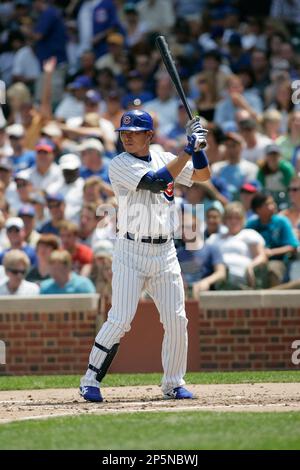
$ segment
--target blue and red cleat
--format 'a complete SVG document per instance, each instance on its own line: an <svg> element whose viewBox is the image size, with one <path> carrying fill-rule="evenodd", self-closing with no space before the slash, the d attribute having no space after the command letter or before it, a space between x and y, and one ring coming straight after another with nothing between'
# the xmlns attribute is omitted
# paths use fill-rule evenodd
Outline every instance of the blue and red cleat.
<svg viewBox="0 0 300 470"><path fill-rule="evenodd" d="M80 395L86 400L92 402L102 402L103 400L100 389L98 387L90 386L80 386Z"/></svg>

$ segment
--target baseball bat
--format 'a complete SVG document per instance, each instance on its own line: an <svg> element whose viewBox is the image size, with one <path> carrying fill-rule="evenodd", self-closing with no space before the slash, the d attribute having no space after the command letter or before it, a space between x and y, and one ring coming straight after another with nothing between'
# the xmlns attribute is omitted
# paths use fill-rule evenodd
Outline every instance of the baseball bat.
<svg viewBox="0 0 300 470"><path fill-rule="evenodd" d="M182 86L180 78L173 58L172 57L168 44L164 36L160 35L156 37L156 45L159 51L168 73L184 106L188 116L190 120L194 118L189 104ZM205 148L206 144L204 141L202 148Z"/></svg>
<svg viewBox="0 0 300 470"><path fill-rule="evenodd" d="M164 36L161 35L156 37L156 45L160 53L165 66L168 73L187 112L189 119L193 119L193 115L185 94L183 89L179 75L177 71L175 63L173 59L166 40Z"/></svg>

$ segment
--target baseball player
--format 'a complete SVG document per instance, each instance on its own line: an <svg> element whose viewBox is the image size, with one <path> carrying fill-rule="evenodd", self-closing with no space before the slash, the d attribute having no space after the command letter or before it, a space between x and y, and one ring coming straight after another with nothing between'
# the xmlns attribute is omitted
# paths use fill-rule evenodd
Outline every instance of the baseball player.
<svg viewBox="0 0 300 470"><path fill-rule="evenodd" d="M146 290L153 299L158 309L164 329L164 336L162 348L162 362L164 373L161 386L165 398L184 399L194 398L192 393L183 387L187 358L187 321L184 302L184 289L180 269L172 236L173 229L171 211L174 201L174 181L189 186L195 181L206 181L211 177L206 153L200 149L205 140L207 131L202 129L197 116L187 123L187 144L183 152L177 157L171 153L154 151L149 149L153 133L153 122L151 117L146 111L134 110L124 113L118 129L125 151L114 158L110 165L109 174L113 189L118 200L118 238L116 242L112 267L112 305L107 319L97 335L90 354L88 368L81 380L80 393L85 400L97 402L103 401L99 385L106 373L118 349L120 340L129 329L135 315L140 296L142 290Z"/></svg>

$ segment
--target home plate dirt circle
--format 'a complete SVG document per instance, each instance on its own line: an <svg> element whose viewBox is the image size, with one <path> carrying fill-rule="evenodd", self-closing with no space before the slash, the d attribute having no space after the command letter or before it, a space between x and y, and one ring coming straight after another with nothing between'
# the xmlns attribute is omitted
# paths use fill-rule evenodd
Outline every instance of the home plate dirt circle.
<svg viewBox="0 0 300 470"><path fill-rule="evenodd" d="M300 383L259 383L251 384L188 385L188 388L196 395L194 400L163 400L160 389L157 385L150 386L120 387L111 388L107 387L102 388L104 403L90 403L85 401L79 396L78 389L54 389L36 390L0 391L0 424L21 420L44 419L53 417L88 414L103 414L112 413L162 411L168 412L183 411L251 411L259 412L264 411L300 411Z"/></svg>

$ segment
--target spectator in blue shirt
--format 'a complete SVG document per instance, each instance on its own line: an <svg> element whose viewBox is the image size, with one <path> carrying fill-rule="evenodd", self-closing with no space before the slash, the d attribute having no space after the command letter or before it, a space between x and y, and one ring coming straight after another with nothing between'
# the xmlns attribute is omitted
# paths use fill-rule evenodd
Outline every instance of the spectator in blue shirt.
<svg viewBox="0 0 300 470"><path fill-rule="evenodd" d="M2 264L3 259L6 253L13 249L16 250L20 250L26 253L30 261L31 266L35 266L37 263L37 258L35 249L29 245L25 241L25 228L24 223L22 219L18 217L9 217L6 222L5 225L7 237L10 243L10 247L4 250L0 254L0 264Z"/></svg>
<svg viewBox="0 0 300 470"><path fill-rule="evenodd" d="M39 232L43 234L48 234L50 233L59 236L59 226L61 221L64 220L65 212L65 203L64 196L60 193L48 193L46 196L47 206L50 213L51 219L41 226Z"/></svg>
<svg viewBox="0 0 300 470"><path fill-rule="evenodd" d="M99 140L91 138L85 140L80 147L83 165L80 169L80 176L85 179L91 176L98 176L107 183L110 183L108 172L108 165L103 161L102 157L104 153L104 146Z"/></svg>
<svg viewBox="0 0 300 470"><path fill-rule="evenodd" d="M11 146L13 150L13 154L9 158L12 164L14 173L21 171L33 166L35 164L36 156L35 152L31 150L25 149L25 132L24 127L20 124L12 124L6 128L6 132L9 138Z"/></svg>
<svg viewBox="0 0 300 470"><path fill-rule="evenodd" d="M109 0L100 0L96 5L93 11L92 16L92 23L93 35L92 42L97 59L98 58L108 52L108 48L106 40L109 33L121 27L118 19L117 10L115 5L113 1Z"/></svg>
<svg viewBox="0 0 300 470"><path fill-rule="evenodd" d="M49 271L51 278L42 282L40 288L40 294L80 294L95 293L95 287L89 279L85 277L72 272L72 259L70 254L65 250L56 250L50 255L49 262Z"/></svg>
<svg viewBox="0 0 300 470"><path fill-rule="evenodd" d="M276 205L272 196L261 193L257 193L252 200L251 207L253 211L256 215L249 219L245 228L250 228L255 230L262 235L265 241L266 249L266 253L268 260L268 282L270 287L274 287L283 281L287 271L287 264L289 257L294 254L299 244L291 223L288 218L282 215L276 214Z"/></svg>
<svg viewBox="0 0 300 470"><path fill-rule="evenodd" d="M34 7L38 13L37 22L35 25L32 35L35 40L35 52L41 64L51 57L56 57L58 63L67 63L66 48L67 36L64 22L59 10L49 4L48 0L34 0Z"/></svg>

